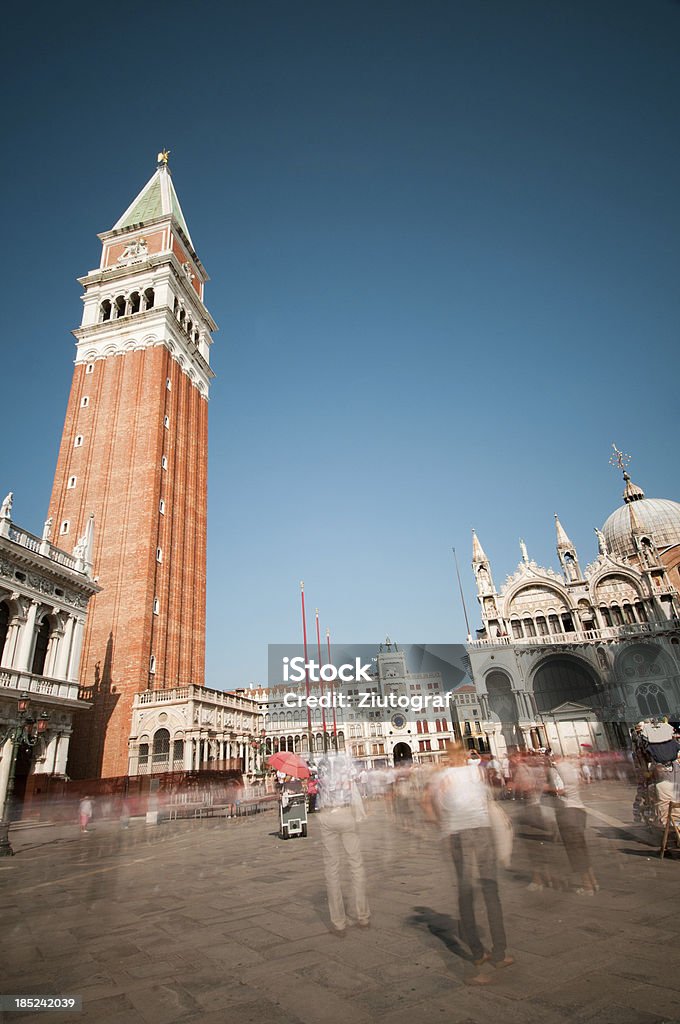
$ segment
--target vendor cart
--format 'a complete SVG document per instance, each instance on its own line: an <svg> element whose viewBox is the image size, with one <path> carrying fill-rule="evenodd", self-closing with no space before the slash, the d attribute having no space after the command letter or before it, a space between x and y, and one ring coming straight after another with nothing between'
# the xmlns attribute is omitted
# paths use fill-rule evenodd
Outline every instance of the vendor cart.
<svg viewBox="0 0 680 1024"><path fill-rule="evenodd" d="M675 728L664 720L649 719L639 723L631 732L633 761L636 770L637 788L633 808L633 820L654 829L666 826L666 820L660 820L658 802L657 783L668 780L675 783L678 778L677 758L680 750L680 745L675 737Z"/></svg>
<svg viewBox="0 0 680 1024"><path fill-rule="evenodd" d="M291 794L284 791L281 795L279 807L280 811L280 836L284 839L299 836L305 838L307 834L307 813L306 796L302 793Z"/></svg>

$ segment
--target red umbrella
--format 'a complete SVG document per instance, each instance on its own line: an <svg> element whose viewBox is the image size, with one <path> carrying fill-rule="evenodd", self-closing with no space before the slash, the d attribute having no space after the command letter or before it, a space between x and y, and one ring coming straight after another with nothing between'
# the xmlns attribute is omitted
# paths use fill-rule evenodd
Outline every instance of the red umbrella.
<svg viewBox="0 0 680 1024"><path fill-rule="evenodd" d="M282 751L274 754L268 757L267 761L270 766L277 770L295 778L301 779L308 778L311 773L307 763L299 756L291 752Z"/></svg>

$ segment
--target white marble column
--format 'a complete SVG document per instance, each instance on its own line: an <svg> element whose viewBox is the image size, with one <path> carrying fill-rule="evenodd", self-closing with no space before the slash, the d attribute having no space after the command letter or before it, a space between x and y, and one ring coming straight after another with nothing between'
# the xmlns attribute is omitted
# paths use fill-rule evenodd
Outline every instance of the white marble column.
<svg viewBox="0 0 680 1024"><path fill-rule="evenodd" d="M32 600L27 614L26 619L21 628L19 648L17 659L16 668L21 671L30 672L31 664L31 660L33 656L36 630L36 621L38 609L38 602Z"/></svg>
<svg viewBox="0 0 680 1024"><path fill-rule="evenodd" d="M6 799L13 749L13 744L11 739L7 739L2 749L2 755L0 759L0 816L2 813Z"/></svg>
<svg viewBox="0 0 680 1024"><path fill-rule="evenodd" d="M76 621L73 616L69 616L63 635L60 639L58 654L55 662L54 671L54 678L61 679L67 679L68 666Z"/></svg>
<svg viewBox="0 0 680 1024"><path fill-rule="evenodd" d="M69 681L78 682L79 671L84 629L84 620L76 618L73 632L73 636L66 677Z"/></svg>
<svg viewBox="0 0 680 1024"><path fill-rule="evenodd" d="M55 750L55 761L53 770L55 775L65 776L66 772L71 734L70 729L60 734L58 738L58 744Z"/></svg>
<svg viewBox="0 0 680 1024"><path fill-rule="evenodd" d="M45 743L45 754L44 758L40 759L34 755L32 773L36 775L43 774L51 774L54 769L55 758L59 734L55 733L44 739ZM39 743L35 750L39 750L40 742Z"/></svg>
<svg viewBox="0 0 680 1024"><path fill-rule="evenodd" d="M5 668L11 668L15 666L18 646L21 633L21 625L15 614L13 619L9 624L6 638L0 661L0 667Z"/></svg>
<svg viewBox="0 0 680 1024"><path fill-rule="evenodd" d="M56 665L59 657L59 653L64 639L64 630L60 626L52 629L50 634L43 673L43 675L53 679L56 674Z"/></svg>

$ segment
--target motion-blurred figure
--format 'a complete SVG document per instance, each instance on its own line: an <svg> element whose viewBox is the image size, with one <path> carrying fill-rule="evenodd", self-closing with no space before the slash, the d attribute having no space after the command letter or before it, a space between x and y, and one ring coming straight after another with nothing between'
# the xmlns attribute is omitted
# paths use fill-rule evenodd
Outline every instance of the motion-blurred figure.
<svg viewBox="0 0 680 1024"><path fill-rule="evenodd" d="M308 803L308 807L309 813L313 813L316 809L316 805L319 788L318 778L313 772L306 781L306 792Z"/></svg>
<svg viewBox="0 0 680 1024"><path fill-rule="evenodd" d="M472 961L478 968L488 960L496 967L508 967L515 960L506 954L506 936L497 880L497 862L489 808L490 795L476 762L470 765L467 752L461 744L451 742L447 746L449 766L435 776L424 801L425 813L438 821L442 835L448 840L457 876L461 939L469 946ZM475 915L475 867L479 877L479 883L485 903L492 945L491 951L486 950L480 936ZM486 984L490 980L488 975L476 974L469 979L468 984Z"/></svg>
<svg viewBox="0 0 680 1024"><path fill-rule="evenodd" d="M525 830L523 834L525 847L532 870L531 880L527 887L531 891L538 891L555 885L554 856L554 843L556 831L556 824L553 808L548 808L543 801L549 782L547 772L549 765L542 753L522 753L513 758L513 789L517 798L523 801L524 807L519 819Z"/></svg>
<svg viewBox="0 0 680 1024"><path fill-rule="evenodd" d="M88 795L84 795L81 800L79 806L79 820L81 833L86 833L90 831L88 827L93 815L93 804L92 800Z"/></svg>
<svg viewBox="0 0 680 1024"><path fill-rule="evenodd" d="M351 762L346 755L338 754L323 758L319 764L319 790L317 801L329 911L331 920L331 931L339 937L344 937L348 922L342 891L340 875L342 862L345 857L349 868L356 923L361 927L370 927L370 911L367 897L365 872L357 827L358 822L366 816Z"/></svg>
<svg viewBox="0 0 680 1024"><path fill-rule="evenodd" d="M586 809L581 799L579 790L581 773L578 764L564 757L557 757L551 773L553 786L558 798L556 810L556 820L560 837L564 845L572 872L580 877L581 884L575 891L581 895L593 895L599 888L592 868L585 835L586 823Z"/></svg>

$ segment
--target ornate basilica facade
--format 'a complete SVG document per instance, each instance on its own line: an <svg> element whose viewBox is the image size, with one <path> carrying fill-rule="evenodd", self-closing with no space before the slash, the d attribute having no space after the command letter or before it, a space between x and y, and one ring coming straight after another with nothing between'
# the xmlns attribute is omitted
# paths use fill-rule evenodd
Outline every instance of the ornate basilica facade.
<svg viewBox="0 0 680 1024"><path fill-rule="evenodd" d="M473 532L473 567L483 622L476 639L468 642L470 663L481 705L485 733L498 753L512 747L550 746L570 756L587 749L601 750L625 746L630 724L659 714L680 721L680 503L665 499L649 499L624 471L623 505L611 514L598 534L598 556L582 570L576 549L555 515L557 553L562 571L541 567L529 558L524 541L520 542L522 558L516 571L497 590L487 555Z"/></svg>

